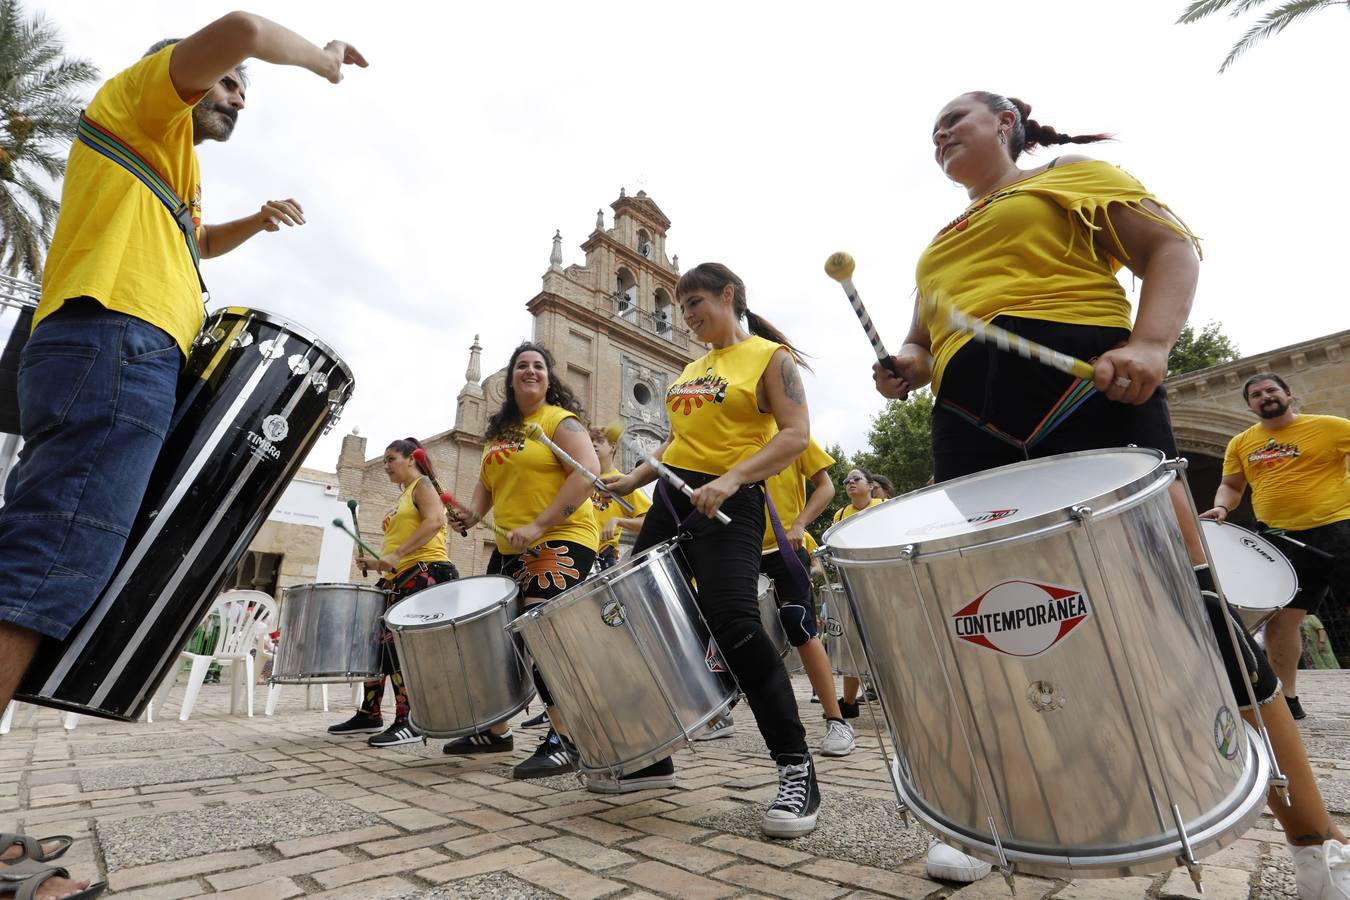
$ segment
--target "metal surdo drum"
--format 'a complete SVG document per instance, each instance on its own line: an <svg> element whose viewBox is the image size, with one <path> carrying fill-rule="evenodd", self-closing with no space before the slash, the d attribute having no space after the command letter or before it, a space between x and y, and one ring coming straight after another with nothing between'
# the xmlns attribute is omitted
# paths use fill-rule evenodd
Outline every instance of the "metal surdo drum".
<svg viewBox="0 0 1350 900"><path fill-rule="evenodd" d="M791 648L789 640L778 613L775 587L773 581L762 573L758 578L757 587L761 625L778 651L780 657L785 656Z"/></svg>
<svg viewBox="0 0 1350 900"><path fill-rule="evenodd" d="M1294 598L1298 591L1297 575L1292 563L1267 539L1242 527L1212 520L1201 520L1204 536L1226 599L1237 611L1245 626L1254 633Z"/></svg>
<svg viewBox="0 0 1350 900"><path fill-rule="evenodd" d="M691 586L682 571L675 542L671 541L651 548L583 582L520 616L510 627L522 636L558 707L581 757L581 770L625 775L665 757L729 706L736 693L735 684L699 612Z"/></svg>
<svg viewBox="0 0 1350 900"><path fill-rule="evenodd" d="M424 589L396 603L385 615L385 623L393 634L402 671L408 689L411 722L418 731L433 738L452 738L473 734L509 718L525 707L535 693L528 669L516 652L507 629L516 613L518 588L513 579L498 575L486 575L441 583Z"/></svg>
<svg viewBox="0 0 1350 900"><path fill-rule="evenodd" d="M849 595L898 757L892 773L900 800L944 840L1014 871L1072 879L1161 871L1234 841L1260 815L1271 769L1264 741L1241 720L1224 669L1168 495L1177 467L1152 450L1124 449L1073 453L995 469L918 491L851 517L827 531L824 543Z"/></svg>
<svg viewBox="0 0 1350 900"><path fill-rule="evenodd" d="M380 618L386 607L386 592L373 587L341 583L298 584L285 590L280 615L280 637L272 678L272 682L284 684L332 683L363 681L381 677Z"/></svg>
<svg viewBox="0 0 1350 900"><path fill-rule="evenodd" d="M178 659L179 653L314 444L339 415L355 383L349 369L335 353L303 326L266 312L233 306L210 314L183 366L174 416L120 562L91 611L63 642L46 642L22 681L17 699L97 716L134 721Z"/></svg>
<svg viewBox="0 0 1350 900"><path fill-rule="evenodd" d="M835 583L826 586L822 592L824 599L822 610L826 648L832 671L836 674L862 678L870 676L860 634L856 626L843 588Z"/></svg>

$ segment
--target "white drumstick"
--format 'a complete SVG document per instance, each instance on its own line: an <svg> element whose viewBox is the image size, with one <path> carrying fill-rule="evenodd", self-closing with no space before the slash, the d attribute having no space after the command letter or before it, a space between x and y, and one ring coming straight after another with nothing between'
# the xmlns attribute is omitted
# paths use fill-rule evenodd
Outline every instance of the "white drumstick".
<svg viewBox="0 0 1350 900"><path fill-rule="evenodd" d="M646 462L653 467L659 476L673 487L689 497L693 496L693 490L685 481L652 455L647 455ZM724 525L730 524L731 519L719 509L714 517Z"/></svg>
<svg viewBox="0 0 1350 900"><path fill-rule="evenodd" d="M548 438L539 425L534 423L527 423L523 429L526 436L539 441L549 447L559 459L587 478L596 489L611 496L628 515L633 515L635 511L633 506L622 497L610 490L598 476L587 469L572 456Z"/></svg>

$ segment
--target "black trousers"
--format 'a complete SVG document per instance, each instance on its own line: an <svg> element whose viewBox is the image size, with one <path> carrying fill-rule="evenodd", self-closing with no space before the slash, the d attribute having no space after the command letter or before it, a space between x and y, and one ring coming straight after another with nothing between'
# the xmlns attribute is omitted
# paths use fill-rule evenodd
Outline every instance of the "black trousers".
<svg viewBox="0 0 1350 900"><path fill-rule="evenodd" d="M784 755L808 753L806 740L787 672L774 644L761 625L758 603L758 581L765 516L765 497L762 482L744 486L720 507L732 521L728 526L695 514L686 527L689 536L681 545L689 576L695 581L699 607L724 658L744 692L769 751L776 761ZM662 485L636 540L634 554L676 536L693 509L687 497ZM712 475L675 469L694 489L715 479Z"/></svg>

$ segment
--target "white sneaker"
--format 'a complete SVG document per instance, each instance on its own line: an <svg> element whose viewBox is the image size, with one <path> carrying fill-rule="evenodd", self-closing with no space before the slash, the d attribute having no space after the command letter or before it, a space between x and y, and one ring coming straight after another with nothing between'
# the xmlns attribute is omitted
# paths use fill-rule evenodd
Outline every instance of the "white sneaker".
<svg viewBox="0 0 1350 900"><path fill-rule="evenodd" d="M1287 846L1295 862L1296 884L1300 900L1350 900L1350 849L1336 840L1329 840L1322 844L1314 846Z"/></svg>
<svg viewBox="0 0 1350 900"><path fill-rule="evenodd" d="M992 866L953 847L934 840L927 853L927 870L929 877L956 882L975 882L990 874Z"/></svg>
<svg viewBox="0 0 1350 900"><path fill-rule="evenodd" d="M820 745L820 754L824 756L837 757L847 756L855 748L855 735L851 726L840 720L827 720L827 732Z"/></svg>
<svg viewBox="0 0 1350 900"><path fill-rule="evenodd" d="M729 737L735 734L735 723L732 715L727 713L710 723L703 732L693 736L692 741L708 741Z"/></svg>

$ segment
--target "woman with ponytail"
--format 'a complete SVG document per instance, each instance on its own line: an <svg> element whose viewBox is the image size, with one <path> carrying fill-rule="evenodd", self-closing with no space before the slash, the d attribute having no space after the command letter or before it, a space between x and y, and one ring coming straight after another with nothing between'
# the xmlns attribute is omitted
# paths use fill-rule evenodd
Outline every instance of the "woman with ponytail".
<svg viewBox="0 0 1350 900"><path fill-rule="evenodd" d="M421 472L412 456L423 445L413 437L393 441L386 449L383 462L387 478L401 489L397 499L382 521L383 538L380 559L357 558L361 570L373 569L384 574L376 586L387 591L391 604L435 584L459 577L447 554L447 518L445 509L429 478ZM374 733L367 743L375 747L385 747L425 740L409 722L408 697L390 631L381 627L383 675L365 684L362 705L351 719L327 729L332 734ZM395 692L395 721L383 730L381 702L386 674Z"/></svg>
<svg viewBox="0 0 1350 900"><path fill-rule="evenodd" d="M789 467L808 446L809 420L797 349L767 321L748 310L744 283L725 265L706 262L684 273L675 294L685 323L696 340L712 348L703 357L688 365L668 390L666 400L672 436L653 453L695 489L690 498L661 484L636 540L634 554L685 532L689 538L681 545L697 587L699 607L727 663L742 688L779 773L779 792L762 819L762 830L772 837L794 837L814 830L819 800L816 774L788 676L775 645L761 626L757 587L765 522L765 479ZM674 784L674 766L669 758L623 778L588 778L589 790L616 793ZM605 479L616 494L625 495L654 480L657 472L645 461L628 475ZM720 509L731 519L723 526L712 518Z"/></svg>
<svg viewBox="0 0 1350 900"><path fill-rule="evenodd" d="M965 189L971 204L939 232L920 256L917 271L919 303L903 348L893 359L899 377L877 364L873 377L882 396L899 398L931 381L935 395L932 426L935 478L938 482L1017 462L1066 452L1136 445L1178 455L1163 388L1169 352L1186 321L1198 281L1199 257L1196 237L1136 179L1109 163L1071 154L1028 169L1016 165L1023 152L1050 145L1101 141L1104 134L1069 135L1035 121L1026 102L985 91L959 95L939 113L932 131L936 162L946 175ZM1350 900L1350 857L1339 829L1329 818L1287 704L1279 702L1280 686L1261 649L1234 620L1254 668L1237 661L1202 550L1196 521L1180 483L1172 483L1172 498L1235 698L1244 703L1249 677L1280 767L1289 778L1290 806L1272 794L1270 806L1290 842L1301 898ZM951 325L942 308L948 306L1094 365L1094 378L1083 380L992 346L974 342ZM939 877L972 880L990 871L986 865L940 843L929 851L929 873ZM1129 300L1116 276L1123 265L1140 281L1138 309L1132 320Z"/></svg>

